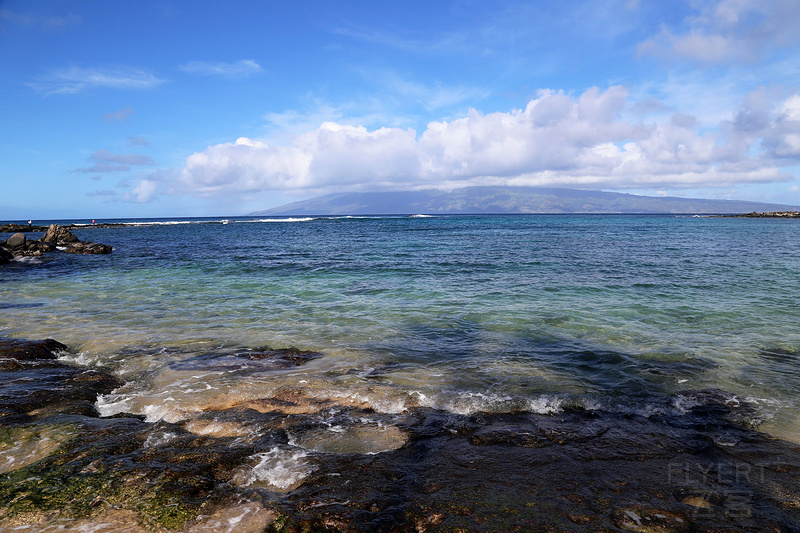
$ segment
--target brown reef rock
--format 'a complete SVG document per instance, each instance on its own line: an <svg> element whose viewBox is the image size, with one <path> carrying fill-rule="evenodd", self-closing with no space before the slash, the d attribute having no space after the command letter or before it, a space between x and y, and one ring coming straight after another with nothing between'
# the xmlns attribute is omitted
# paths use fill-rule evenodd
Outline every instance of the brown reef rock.
<svg viewBox="0 0 800 533"><path fill-rule="evenodd" d="M51 224L46 230L44 236L39 239L28 239L25 233L19 232L15 233L6 240L0 243L0 265L9 263L17 257L32 256L40 256L44 253L59 249L63 252L77 254L108 254L112 252L112 246L98 243L80 241L77 236L65 228L56 224Z"/></svg>

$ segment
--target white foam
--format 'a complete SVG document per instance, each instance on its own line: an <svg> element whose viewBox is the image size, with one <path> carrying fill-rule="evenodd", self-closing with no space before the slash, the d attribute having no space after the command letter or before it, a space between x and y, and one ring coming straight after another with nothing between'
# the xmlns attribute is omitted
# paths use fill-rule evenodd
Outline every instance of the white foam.
<svg viewBox="0 0 800 533"><path fill-rule="evenodd" d="M316 469L313 465L306 460L308 453L301 449L286 449L276 447L268 451L250 457L258 462L254 467L240 471L234 477L234 482L241 486L250 486L260 482L264 483L281 490L287 490L298 485Z"/></svg>
<svg viewBox="0 0 800 533"><path fill-rule="evenodd" d="M550 396L541 396L538 398L529 399L527 409L531 412L539 414L549 414L560 413L563 409L564 400L561 398Z"/></svg>
<svg viewBox="0 0 800 533"><path fill-rule="evenodd" d="M95 405L101 417L106 417L121 413L128 412L130 409L129 404L132 398L131 396L110 393L106 395L98 395Z"/></svg>
<svg viewBox="0 0 800 533"><path fill-rule="evenodd" d="M316 218L312 217L304 217L300 218L278 218L260 219L256 219L252 222L267 223L292 222L306 222L316 220Z"/></svg>

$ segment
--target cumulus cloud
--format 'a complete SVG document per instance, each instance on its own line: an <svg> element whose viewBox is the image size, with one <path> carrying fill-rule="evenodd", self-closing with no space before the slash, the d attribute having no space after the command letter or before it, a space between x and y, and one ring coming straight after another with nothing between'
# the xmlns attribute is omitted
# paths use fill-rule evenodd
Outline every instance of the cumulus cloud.
<svg viewBox="0 0 800 533"><path fill-rule="evenodd" d="M36 91L46 96L58 94L72 94L95 88L136 89L148 89L156 86L166 81L145 70L129 67L97 68L88 68L72 67L64 69L57 70L36 80L37 81L27 84Z"/></svg>
<svg viewBox="0 0 800 533"><path fill-rule="evenodd" d="M679 113L658 124L623 120L624 111L634 106L625 87L611 87L605 90L593 88L576 97L558 91L543 91L523 109L485 114L472 110L463 118L429 123L420 136L412 129L384 128L373 130L329 122L295 138L291 146L273 146L247 138L212 146L189 157L178 181L181 189L200 196L234 195L269 190L282 190L320 193L338 190L453 188L479 184L578 186L597 188L720 187L738 183L769 182L787 179L779 158L800 158L800 95L794 95L777 104L769 93L756 92L745 101L737 114L714 130L701 130L695 117Z"/></svg>
<svg viewBox="0 0 800 533"><path fill-rule="evenodd" d="M638 49L639 55L651 55L663 57L677 57L700 63L708 64L755 60L758 56L766 51L797 43L800 39L795 22L800 19L800 4L795 0L719 0L696 2L696 13L687 20L688 30L678 34L665 27L660 34L640 43Z"/></svg>
<svg viewBox="0 0 800 533"><path fill-rule="evenodd" d="M125 200L132 201L139 203L147 203L151 201L155 198L158 187L157 182L145 179L139 182L131 191L130 193L125 195Z"/></svg>
<svg viewBox="0 0 800 533"><path fill-rule="evenodd" d="M128 171L133 166L146 165L144 166L154 165L155 161L151 157L139 154L115 154L104 149L100 149L90 156L89 160L93 162L93 166L89 167L76 169L75 172L92 173L99 173L119 171Z"/></svg>
<svg viewBox="0 0 800 533"><path fill-rule="evenodd" d="M177 68L183 72L190 74L195 74L209 76L217 76L233 78L240 78L259 73L263 71L262 67L256 62L252 60L240 60L233 63L219 62L193 61L182 65Z"/></svg>

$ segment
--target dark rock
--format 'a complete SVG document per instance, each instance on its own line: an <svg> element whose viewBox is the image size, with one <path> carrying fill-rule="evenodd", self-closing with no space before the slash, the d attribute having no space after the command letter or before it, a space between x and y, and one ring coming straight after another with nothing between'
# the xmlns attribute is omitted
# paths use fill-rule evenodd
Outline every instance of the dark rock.
<svg viewBox="0 0 800 533"><path fill-rule="evenodd" d="M13 254L2 247L0 247L0 265L8 264L10 262L14 259L14 255Z"/></svg>
<svg viewBox="0 0 800 533"><path fill-rule="evenodd" d="M64 227L56 224L51 224L42 238L38 240L27 241L23 232L14 235L4 243L5 248L13 249L14 254L10 256L6 252L0 253L0 264L5 264L11 261L14 256L38 256L44 253L55 251L58 246L63 246L65 252L75 254L109 254L113 251L111 245L89 242L82 242L72 233Z"/></svg>
<svg viewBox="0 0 800 533"><path fill-rule="evenodd" d="M13 223L7 224L0 225L0 232L5 233L32 232L46 231L47 228L43 226L24 224L18 224Z"/></svg>
<svg viewBox="0 0 800 533"><path fill-rule="evenodd" d="M47 252L51 252L56 250L56 246L54 244L36 240L36 241L27 241L26 251L31 252L38 252L42 253Z"/></svg>
<svg viewBox="0 0 800 533"><path fill-rule="evenodd" d="M25 233L15 233L8 239L3 244L4 247L12 251L24 250L25 248L27 239Z"/></svg>
<svg viewBox="0 0 800 533"><path fill-rule="evenodd" d="M76 243L70 244L65 247L64 252L76 254L109 254L113 251L110 245L88 242L78 242Z"/></svg>
<svg viewBox="0 0 800 533"><path fill-rule="evenodd" d="M51 243L57 245L62 245L68 243L80 242L76 236L66 229L56 224L51 224L48 228L44 236L41 240L42 242Z"/></svg>
<svg viewBox="0 0 800 533"><path fill-rule="evenodd" d="M144 528L152 530L189 530L199 516L232 502L261 502L276 518L266 531L414 532L429 531L626 531L672 532L751 531L795 532L800 524L800 448L736 422L750 413L748 406L737 396L716 390L685 391L663 400L676 408L651 416L596 410L574 410L556 415L525 413L481 413L469 416L418 407L401 414L383 414L330 400L314 412L265 412L246 407L210 409L181 424L150 423L124 415L112 419L96 418L91 401L122 382L107 374L48 360L3 360L7 370L0 373L0 442L15 442L11 430L32 430L57 423L75 428L49 455L0 475L0 528L35 523L31 517L64 520L91 517L112 509L130 511ZM298 365L317 355L296 349L219 350L191 362L204 368L275 361ZM243 480L262 456L277 451L288 452L272 469L289 471L296 466L293 452L304 452L305 476L287 488ZM304 389L298 386L286 397L277 389L263 402L303 402ZM337 446L350 434L366 452Z"/></svg>
<svg viewBox="0 0 800 533"><path fill-rule="evenodd" d="M56 359L58 353L67 350L67 346L52 339L48 339L37 341L15 339L0 337L0 357L6 357L25 361L37 359Z"/></svg>
<svg viewBox="0 0 800 533"><path fill-rule="evenodd" d="M0 372L0 410L20 420L41 418L58 413L67 413L97 416L97 412L94 408L98 395L108 393L124 384L122 380L104 372L84 369L56 361L48 361L46 365L42 365L37 362L21 362L21 368L15 369L9 366L5 372Z"/></svg>
<svg viewBox="0 0 800 533"><path fill-rule="evenodd" d="M11 371L15 371L24 369L24 366L17 359L6 357L2 357L0 360L0 372Z"/></svg>
<svg viewBox="0 0 800 533"><path fill-rule="evenodd" d="M106 394L124 384L122 380L105 372L73 366L56 360L57 353L68 349L65 345L51 339L36 341L0 338L0 419L6 424L13 420L22 421L64 413L99 416L94 404L99 394Z"/></svg>
<svg viewBox="0 0 800 533"><path fill-rule="evenodd" d="M270 371L283 369L302 365L313 359L321 356L320 352L305 351L294 348L273 349L268 347L262 347L249 350L210 352L174 363L172 367L177 370L206 370L210 369L227 370Z"/></svg>

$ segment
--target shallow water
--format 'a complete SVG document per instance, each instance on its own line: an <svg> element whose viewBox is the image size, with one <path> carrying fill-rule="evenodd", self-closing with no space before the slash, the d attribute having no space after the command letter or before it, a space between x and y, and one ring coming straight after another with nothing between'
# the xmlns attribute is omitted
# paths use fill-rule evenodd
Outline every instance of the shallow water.
<svg viewBox="0 0 800 533"><path fill-rule="evenodd" d="M80 239L111 244L115 251L109 256L72 256L60 253L0 268L0 335L33 339L51 337L71 346L66 360L109 368L130 383L97 402L102 414L129 412L147 415L148 420L191 421L212 410L247 405L290 388L305 398L328 399L397 414L412 406L436 407L454 412L509 411L557 412L568 405L645 414L672 409L660 400L682 390L716 387L740 395L757 407L753 422L781 437L800 442L798 387L800 372L800 226L794 220L640 216L563 216L479 216L265 219L201 220L74 230ZM321 354L304 365L265 370L256 360L241 366L225 365L226 354L260 346L300 348ZM338 432L325 442L321 429L306 441L309 449L350 445ZM219 431L248 433L229 425ZM377 445L389 434L375 432ZM197 422L198 432L215 426ZM362 429L346 428L360 439Z"/></svg>

